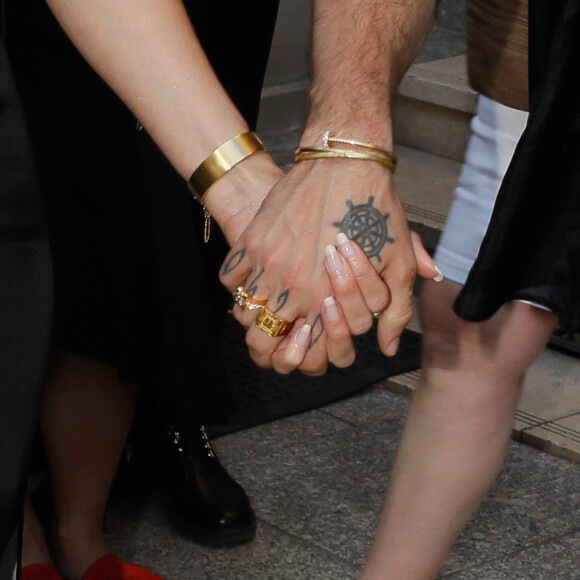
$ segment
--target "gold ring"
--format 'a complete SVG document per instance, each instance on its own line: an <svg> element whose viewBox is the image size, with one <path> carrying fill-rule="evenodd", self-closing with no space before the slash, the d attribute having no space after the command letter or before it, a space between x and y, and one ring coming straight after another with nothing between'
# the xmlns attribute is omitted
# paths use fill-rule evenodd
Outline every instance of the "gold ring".
<svg viewBox="0 0 580 580"><path fill-rule="evenodd" d="M271 337L278 337L287 334L291 328L292 324L288 321L276 315L265 307L262 307L254 323L258 328L265 332Z"/></svg>
<svg viewBox="0 0 580 580"><path fill-rule="evenodd" d="M233 294L234 302L238 304L243 310L247 309L252 310L263 307L267 302L267 300L257 300L252 297L250 293L245 290L244 286L239 286Z"/></svg>

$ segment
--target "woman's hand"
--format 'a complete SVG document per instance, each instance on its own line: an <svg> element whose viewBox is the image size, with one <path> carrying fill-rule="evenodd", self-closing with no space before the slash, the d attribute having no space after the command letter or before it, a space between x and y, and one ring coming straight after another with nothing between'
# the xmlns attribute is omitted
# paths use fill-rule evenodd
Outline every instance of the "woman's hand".
<svg viewBox="0 0 580 580"><path fill-rule="evenodd" d="M322 374L331 358L322 307L325 298L334 294L324 265L336 256L327 255L327 246L334 243L338 231L356 239L388 286L389 292L370 272L362 282L363 288L357 299L344 296L346 312L350 331L359 334L368 330L372 322L372 312L385 310L394 314L384 318L382 340L392 345L412 315L411 290L416 270L415 257L405 216L393 191L391 173L378 164L367 161L329 159L298 163L270 192L253 220L234 245L224 263L221 273L222 282L232 291L241 284L256 300L267 301L266 306L274 315L292 323L302 318L310 328L310 339L300 369L309 374ZM257 312L235 307L234 312L237 319L249 329L246 338L253 360L261 366L291 367L297 358L281 352L273 359L274 353L285 338L270 336L254 325ZM354 350L349 337L340 339L331 347L334 353L341 349L340 360L354 359ZM346 270L341 278L356 279L354 273Z"/></svg>
<svg viewBox="0 0 580 580"><path fill-rule="evenodd" d="M350 326L361 317L368 317L368 313L372 313L374 317L379 319L378 328L378 338L381 349L388 357L396 353L396 349L392 345L393 319L390 298L384 308L376 307L376 299L382 292L386 292L390 295L387 284L378 274L373 265L358 244L351 240L345 235L341 233L337 235L337 249L344 265L342 271L339 271L326 261L326 271L333 290L334 296L340 303ZM411 241L417 265L417 273L424 278L441 281L444 277L423 245L420 236L415 232L411 232ZM410 288L408 308L412 315L412 288ZM406 310L401 320L406 321L402 327L401 332L408 322Z"/></svg>

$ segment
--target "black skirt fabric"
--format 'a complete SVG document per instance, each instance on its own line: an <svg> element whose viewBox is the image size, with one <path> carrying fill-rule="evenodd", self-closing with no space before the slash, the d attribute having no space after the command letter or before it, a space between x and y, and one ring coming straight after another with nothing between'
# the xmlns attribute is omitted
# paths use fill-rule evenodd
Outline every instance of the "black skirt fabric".
<svg viewBox="0 0 580 580"><path fill-rule="evenodd" d="M28 473L28 466L42 393L43 380L49 347L52 312L52 272L50 260L48 233L26 124L4 48L0 44L0 471L0 580L11 580L19 557L21 541L22 509Z"/></svg>
<svg viewBox="0 0 580 580"><path fill-rule="evenodd" d="M72 353L88 356L117 367L121 380L151 386L158 410L165 410L172 420L198 418L205 422L222 421L226 416L227 388L218 354L218 341L229 298L218 282L219 265L228 248L216 227L209 247L203 246L203 217L180 176L171 167L144 131L136 131L136 120L79 55L60 28L45 3L34 0L6 0L6 43L30 126L50 229L55 275L55 343ZM221 81L251 126L256 124L260 95L277 13L277 2L199 2L192 0L185 3L201 41Z"/></svg>
<svg viewBox="0 0 580 580"><path fill-rule="evenodd" d="M527 125L502 184L487 232L476 261L454 306L456 313L467 320L478 321L488 319L507 301L518 299L530 300L548 307L559 316L562 329L572 332L580 327L580 65L580 0L559 0L555 2L532 0L529 6L530 48L530 113Z"/></svg>

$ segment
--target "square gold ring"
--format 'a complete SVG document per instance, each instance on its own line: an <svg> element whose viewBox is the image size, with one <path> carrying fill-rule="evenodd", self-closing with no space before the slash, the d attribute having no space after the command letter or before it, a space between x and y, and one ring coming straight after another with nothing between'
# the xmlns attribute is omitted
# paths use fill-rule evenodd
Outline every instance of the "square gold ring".
<svg viewBox="0 0 580 580"><path fill-rule="evenodd" d="M292 327L291 323L273 313L265 307L263 307L258 314L254 323L259 329L267 333L271 337L279 337L288 333Z"/></svg>

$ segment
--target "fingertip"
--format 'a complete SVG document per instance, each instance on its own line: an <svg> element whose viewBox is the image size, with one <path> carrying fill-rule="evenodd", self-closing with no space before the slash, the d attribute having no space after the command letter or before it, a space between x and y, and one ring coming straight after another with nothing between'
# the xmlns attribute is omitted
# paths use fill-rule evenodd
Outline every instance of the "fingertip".
<svg viewBox="0 0 580 580"><path fill-rule="evenodd" d="M335 323L339 322L341 317L338 308L336 301L333 296L327 296L323 301L325 314L330 322Z"/></svg>
<svg viewBox="0 0 580 580"><path fill-rule="evenodd" d="M296 344L302 348L306 347L310 343L312 326L309 324L304 323L296 335Z"/></svg>
<svg viewBox="0 0 580 580"><path fill-rule="evenodd" d="M432 257L424 246L420 236L415 232L411 231L411 236L413 248L417 265L417 273L422 277L426 279L432 279L436 281L442 280L442 273L435 263Z"/></svg>
<svg viewBox="0 0 580 580"><path fill-rule="evenodd" d="M400 342L400 338L398 337L392 341L391 342L387 347L385 352L386 356L392 357L396 355L399 347Z"/></svg>
<svg viewBox="0 0 580 580"><path fill-rule="evenodd" d="M332 244L328 244L325 248L325 265L328 270L335 275L342 273L343 267L342 256L338 252L336 247Z"/></svg>

